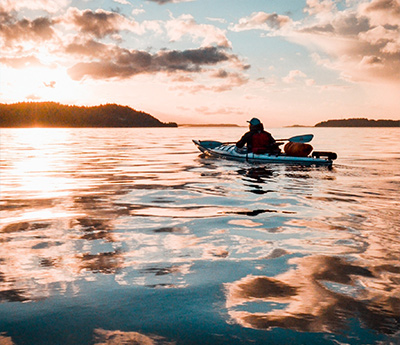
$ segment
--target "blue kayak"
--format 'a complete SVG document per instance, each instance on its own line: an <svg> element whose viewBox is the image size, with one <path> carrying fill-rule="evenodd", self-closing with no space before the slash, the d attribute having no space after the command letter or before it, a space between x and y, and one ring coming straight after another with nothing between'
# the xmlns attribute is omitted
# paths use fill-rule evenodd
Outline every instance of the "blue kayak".
<svg viewBox="0 0 400 345"><path fill-rule="evenodd" d="M271 163L310 166L332 166L333 160L337 158L336 154L332 152L328 152L314 151L311 156L303 157L290 156L284 153L276 154L264 153L262 154L248 153L246 149L237 148L235 144L227 143L222 143L217 141L205 140L193 140L194 143L200 151L207 155L215 157L253 163Z"/></svg>

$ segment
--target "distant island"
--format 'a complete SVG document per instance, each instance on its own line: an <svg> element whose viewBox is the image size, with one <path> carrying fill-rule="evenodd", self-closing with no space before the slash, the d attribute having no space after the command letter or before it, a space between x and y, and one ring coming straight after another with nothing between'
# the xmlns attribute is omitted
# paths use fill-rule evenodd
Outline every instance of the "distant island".
<svg viewBox="0 0 400 345"><path fill-rule="evenodd" d="M101 127L177 127L176 122L164 123L147 113L135 110L127 106L123 106L115 104L109 104L89 107L64 105L53 102L21 102L23 103L5 104L0 104L0 127L64 127L68 128Z"/></svg>
<svg viewBox="0 0 400 345"><path fill-rule="evenodd" d="M378 120L372 120L365 118L350 118L348 119L338 119L325 121L317 123L314 127L400 127L400 120L388 120L384 119Z"/></svg>

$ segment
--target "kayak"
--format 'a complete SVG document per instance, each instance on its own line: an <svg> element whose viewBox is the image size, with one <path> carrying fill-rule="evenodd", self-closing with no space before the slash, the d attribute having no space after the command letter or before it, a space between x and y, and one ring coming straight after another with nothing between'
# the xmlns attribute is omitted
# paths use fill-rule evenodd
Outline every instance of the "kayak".
<svg viewBox="0 0 400 345"><path fill-rule="evenodd" d="M237 148L235 144L227 143L222 143L217 141L205 140L192 140L200 151L209 156L246 162L255 163L272 163L309 166L332 166L333 160L337 158L337 155L333 152L314 151L311 156L303 157L290 156L284 153L275 154L265 153L262 154L248 153L246 148Z"/></svg>

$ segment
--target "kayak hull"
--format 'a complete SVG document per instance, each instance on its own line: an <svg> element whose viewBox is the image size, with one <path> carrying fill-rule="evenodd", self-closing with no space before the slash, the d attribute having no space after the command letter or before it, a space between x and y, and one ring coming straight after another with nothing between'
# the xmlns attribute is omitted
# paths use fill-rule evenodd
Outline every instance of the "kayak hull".
<svg viewBox="0 0 400 345"><path fill-rule="evenodd" d="M216 141L211 141L193 140L193 142L201 152L207 155L220 158L252 163L262 163L285 164L292 165L315 166L332 166L333 161L330 157L324 158L318 158L309 156L305 157L299 157L289 156L285 154L269 154L267 153L263 154L247 153L245 149L238 149L235 144L226 144Z"/></svg>

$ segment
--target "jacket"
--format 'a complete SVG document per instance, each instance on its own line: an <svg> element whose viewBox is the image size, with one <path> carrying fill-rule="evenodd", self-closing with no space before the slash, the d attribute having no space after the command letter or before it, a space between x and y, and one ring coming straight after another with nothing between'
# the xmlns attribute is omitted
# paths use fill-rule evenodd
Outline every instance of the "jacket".
<svg viewBox="0 0 400 345"><path fill-rule="evenodd" d="M246 132L236 144L237 147L240 148L247 146L248 152L259 153L274 153L280 150L278 145L277 145L275 140L270 133L264 130L262 124L257 126L252 126L251 130Z"/></svg>

